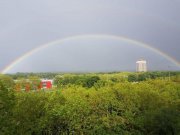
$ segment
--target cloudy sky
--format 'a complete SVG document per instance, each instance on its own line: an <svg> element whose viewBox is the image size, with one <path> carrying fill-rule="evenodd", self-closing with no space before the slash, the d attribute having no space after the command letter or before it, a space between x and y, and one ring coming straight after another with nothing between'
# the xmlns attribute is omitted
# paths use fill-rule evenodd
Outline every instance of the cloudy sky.
<svg viewBox="0 0 180 135"><path fill-rule="evenodd" d="M14 61L30 51L40 46L46 45L48 43L70 37L81 35L110 35L114 36L125 37L131 40L142 42L168 55L177 62L180 62L180 0L31 0L27 1L23 0L0 0L0 70L1 72ZM135 61L142 58L147 60L149 70L180 70L178 66L163 56L147 48L144 48L127 41L116 40L111 38L97 38L95 37L74 39L68 40L62 43L53 44L30 55L16 64L6 72L28 72L65 71L84 71L135 71Z"/></svg>

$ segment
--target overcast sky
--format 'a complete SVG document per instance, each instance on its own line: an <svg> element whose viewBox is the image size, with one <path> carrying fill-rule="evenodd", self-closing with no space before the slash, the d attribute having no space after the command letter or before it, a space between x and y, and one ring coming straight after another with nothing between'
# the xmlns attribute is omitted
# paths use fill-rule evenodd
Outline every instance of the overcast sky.
<svg viewBox="0 0 180 135"><path fill-rule="evenodd" d="M44 44L71 36L91 34L102 34L122 36L148 44L162 51L180 62L180 0L31 0L27 1L23 0L0 0L0 72L2 70L16 59L29 51ZM180 70L177 66L163 57L150 50L136 46L134 46L130 43L111 40L113 39L96 39L91 38L84 40L74 40L66 42L60 45L54 45L30 56L12 68L9 72L29 72L62 71L135 71L135 62L140 58L145 58L148 62L148 70Z"/></svg>

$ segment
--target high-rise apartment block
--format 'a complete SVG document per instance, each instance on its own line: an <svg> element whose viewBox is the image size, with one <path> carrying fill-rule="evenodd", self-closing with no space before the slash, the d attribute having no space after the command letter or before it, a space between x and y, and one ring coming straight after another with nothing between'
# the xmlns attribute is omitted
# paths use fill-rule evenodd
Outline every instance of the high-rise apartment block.
<svg viewBox="0 0 180 135"><path fill-rule="evenodd" d="M147 64L146 60L140 59L142 60L138 60L136 63L136 71L139 72L146 72L147 70Z"/></svg>

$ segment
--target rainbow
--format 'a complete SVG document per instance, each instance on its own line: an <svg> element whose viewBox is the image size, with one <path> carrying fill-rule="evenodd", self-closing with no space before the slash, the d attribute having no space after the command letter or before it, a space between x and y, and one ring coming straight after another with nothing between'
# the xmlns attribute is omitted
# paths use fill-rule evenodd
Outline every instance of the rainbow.
<svg viewBox="0 0 180 135"><path fill-rule="evenodd" d="M148 49L160 55L173 63L177 66L180 67L180 62L179 62L175 59L167 54L145 43L132 39L126 37L113 35L101 34L88 34L86 35L82 35L72 36L64 38L51 42L42 45L28 52L16 59L2 70L3 75L4 74L11 70L16 65L24 60L28 57L37 52L45 48L47 48L51 46L59 44L63 44L65 42L73 40L79 40L92 38L95 39L105 39L118 40L126 42L131 44L134 45Z"/></svg>

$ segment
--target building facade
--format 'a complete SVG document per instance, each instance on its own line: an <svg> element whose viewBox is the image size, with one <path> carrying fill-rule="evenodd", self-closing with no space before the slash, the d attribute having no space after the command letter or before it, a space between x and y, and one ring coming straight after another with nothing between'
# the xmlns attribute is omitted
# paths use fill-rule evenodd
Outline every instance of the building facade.
<svg viewBox="0 0 180 135"><path fill-rule="evenodd" d="M41 85L40 83L41 87L40 85L41 89L51 89L52 87L53 80L49 80L43 79L41 81Z"/></svg>
<svg viewBox="0 0 180 135"><path fill-rule="evenodd" d="M136 71L139 72L147 72L147 64L146 60L141 59L141 60L136 61Z"/></svg>

